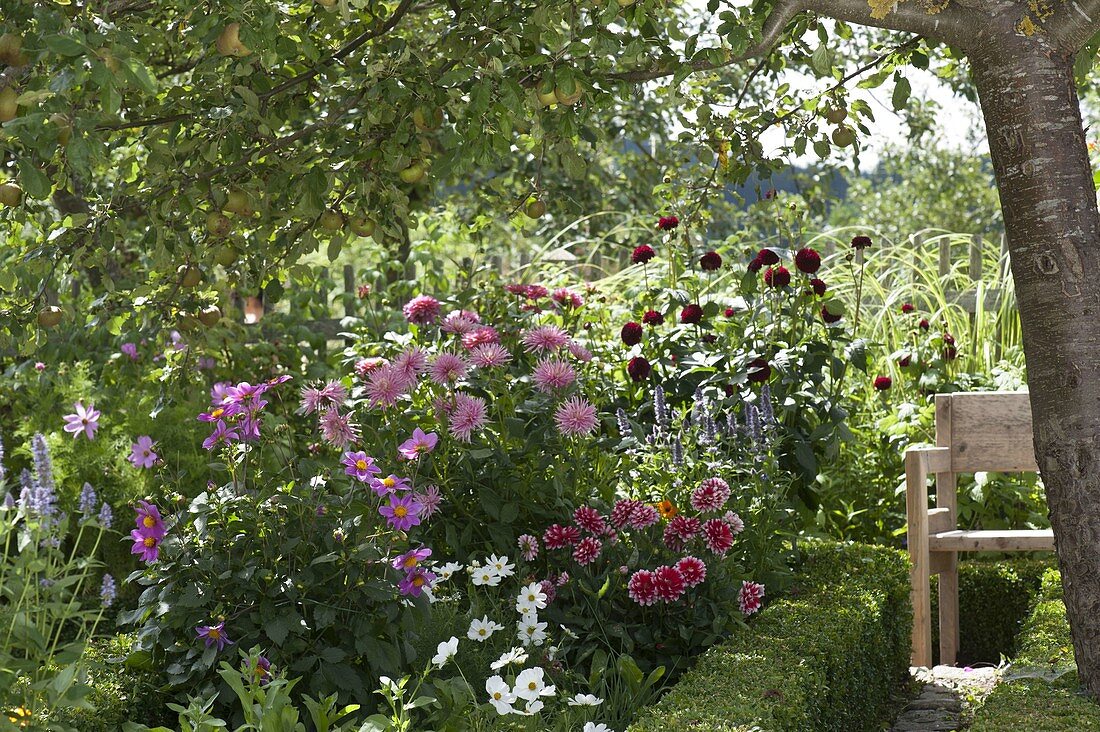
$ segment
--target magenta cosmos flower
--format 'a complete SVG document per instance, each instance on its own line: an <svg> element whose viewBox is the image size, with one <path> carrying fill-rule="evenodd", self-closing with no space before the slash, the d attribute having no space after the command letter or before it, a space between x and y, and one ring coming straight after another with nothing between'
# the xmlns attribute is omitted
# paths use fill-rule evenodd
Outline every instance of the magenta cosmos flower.
<svg viewBox="0 0 1100 732"><path fill-rule="evenodd" d="M425 589L430 589L437 576L421 567L416 567L408 572L405 578L398 585L399 593L406 596L419 597Z"/></svg>
<svg viewBox="0 0 1100 732"><path fill-rule="evenodd" d="M425 433L421 428L415 428L411 437L400 445L398 448L400 455L409 460L416 460L420 455L432 452L438 443L438 435L435 433Z"/></svg>
<svg viewBox="0 0 1100 732"><path fill-rule="evenodd" d="M62 416L66 423L62 429L66 432L72 433L75 440L82 432L90 440L94 439L95 433L99 427L98 420L102 414L92 404L86 408L79 401L74 404L75 413Z"/></svg>
<svg viewBox="0 0 1100 732"><path fill-rule="evenodd" d="M365 452L349 452L344 453L342 460L342 464L345 468L345 474L349 475L364 483L368 482L372 477L381 473L381 469L377 466L372 458L367 456Z"/></svg>
<svg viewBox="0 0 1100 732"><path fill-rule="evenodd" d="M138 556L141 560L148 564L156 562L159 556L159 545L161 541L160 537L145 534L138 529L133 529L130 534L134 543L131 549L131 553Z"/></svg>
<svg viewBox="0 0 1100 732"><path fill-rule="evenodd" d="M377 495L381 497L401 491L407 491L411 489L411 486L407 479L392 474L384 478L371 478L369 482L372 489Z"/></svg>
<svg viewBox="0 0 1100 732"><path fill-rule="evenodd" d="M380 507L379 512L387 521L393 529L403 531L420 524L420 519L419 515L422 510L421 506L412 496L406 495L401 496L391 495L388 504Z"/></svg>
<svg viewBox="0 0 1100 732"><path fill-rule="evenodd" d="M225 630L225 623L223 621L215 625L209 626L198 626L196 629L197 637L203 639L207 648L216 645L218 651L223 650L226 645L232 645L235 643L230 640Z"/></svg>
<svg viewBox="0 0 1100 732"><path fill-rule="evenodd" d="M127 459L136 467L148 469L155 465L159 457L153 450L155 444L151 437L147 435L143 435L138 437L135 443L132 444L131 453Z"/></svg>
<svg viewBox="0 0 1100 732"><path fill-rule="evenodd" d="M216 424L215 431L203 441L202 446L208 450L212 450L223 442L228 444L231 441L240 441L240 435L236 428L227 426L224 421L219 419Z"/></svg>
<svg viewBox="0 0 1100 732"><path fill-rule="evenodd" d="M440 314L441 308L439 300L427 295L418 295L409 301L403 306L402 311L408 322L416 324L429 324L435 322Z"/></svg>
<svg viewBox="0 0 1100 732"><path fill-rule="evenodd" d="M420 547L420 548L409 551L393 559L391 563L394 568L403 571L410 571L418 566L424 560L431 556L432 550L426 547Z"/></svg>
<svg viewBox="0 0 1100 732"><path fill-rule="evenodd" d="M166 528L158 508L154 505L146 501L142 500L137 503L135 522L138 531L143 536L152 536L159 540L165 536L166 532Z"/></svg>
<svg viewBox="0 0 1100 732"><path fill-rule="evenodd" d="M555 413L555 421L560 432L566 436L583 436L596 430L599 424L595 407L582 397L574 396L559 406Z"/></svg>

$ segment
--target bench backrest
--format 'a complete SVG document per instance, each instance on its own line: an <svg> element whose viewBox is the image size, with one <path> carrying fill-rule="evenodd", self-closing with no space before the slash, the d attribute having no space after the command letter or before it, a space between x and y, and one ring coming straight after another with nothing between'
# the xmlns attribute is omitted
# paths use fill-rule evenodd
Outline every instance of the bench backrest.
<svg viewBox="0 0 1100 732"><path fill-rule="evenodd" d="M979 471L1004 472L1038 472L1034 453L1031 411L1028 391L1018 392L977 392L936 395L936 428L937 446L950 448L952 473L973 473Z"/></svg>

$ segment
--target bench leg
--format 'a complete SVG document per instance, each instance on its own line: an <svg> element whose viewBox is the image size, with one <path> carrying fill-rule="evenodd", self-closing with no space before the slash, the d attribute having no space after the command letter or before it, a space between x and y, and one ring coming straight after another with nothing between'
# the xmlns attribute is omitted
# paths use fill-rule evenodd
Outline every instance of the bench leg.
<svg viewBox="0 0 1100 732"><path fill-rule="evenodd" d="M959 610L957 552L945 553L943 569L939 573L938 583L939 599L939 635L940 663L944 665L955 665L959 646Z"/></svg>
<svg viewBox="0 0 1100 732"><path fill-rule="evenodd" d="M910 551L912 565L911 574L911 602L913 610L912 649L911 665L916 666L932 667L931 609L929 560L928 553L920 554Z"/></svg>
<svg viewBox="0 0 1100 732"><path fill-rule="evenodd" d="M928 515L928 498L926 482L927 468L921 453L910 450L905 454L906 486L907 542L911 563L911 601L913 613L912 652L912 666L931 666L930 567Z"/></svg>

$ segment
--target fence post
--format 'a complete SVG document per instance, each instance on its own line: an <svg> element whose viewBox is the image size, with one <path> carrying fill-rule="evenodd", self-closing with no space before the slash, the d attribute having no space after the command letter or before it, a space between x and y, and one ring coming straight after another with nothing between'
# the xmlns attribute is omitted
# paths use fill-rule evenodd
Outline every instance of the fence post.
<svg viewBox="0 0 1100 732"><path fill-rule="evenodd" d="M976 234L971 237L969 256L969 276L972 282L980 281L982 277L982 255L983 239L980 234Z"/></svg>
<svg viewBox="0 0 1100 732"><path fill-rule="evenodd" d="M912 264L911 275L914 283L918 283L920 278L919 274L922 269L921 262L921 257L925 242L925 238L924 234L918 232L910 236L912 247Z"/></svg>
<svg viewBox="0 0 1100 732"><path fill-rule="evenodd" d="M938 273L941 278L947 276L951 271L951 261L950 240L950 236L941 236L939 242L939 256Z"/></svg>
<svg viewBox="0 0 1100 732"><path fill-rule="evenodd" d="M354 299L356 295L355 272L353 265L345 264L343 270L344 298L344 311L346 317L352 317L355 313Z"/></svg>

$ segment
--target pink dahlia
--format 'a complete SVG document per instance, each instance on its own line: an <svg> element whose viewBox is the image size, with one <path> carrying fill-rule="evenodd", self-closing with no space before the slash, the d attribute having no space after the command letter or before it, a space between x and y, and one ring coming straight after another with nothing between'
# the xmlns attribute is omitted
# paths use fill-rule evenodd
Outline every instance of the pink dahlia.
<svg viewBox="0 0 1100 732"><path fill-rule="evenodd" d="M727 511L723 518L735 536L744 530L744 523L737 513L731 511Z"/></svg>
<svg viewBox="0 0 1100 732"><path fill-rule="evenodd" d="M593 537L584 537L576 546L573 553L573 557L576 562L582 566L586 566L597 559L602 549L602 545L600 541Z"/></svg>
<svg viewBox="0 0 1100 732"><path fill-rule="evenodd" d="M562 526L558 524L553 524L545 530L543 537L543 542L548 550L553 550L560 549L577 544L581 537L581 532L576 526Z"/></svg>
<svg viewBox="0 0 1100 732"><path fill-rule="evenodd" d="M575 341L570 340L566 347L570 354L579 361L583 363L590 362L593 358L593 354L586 348Z"/></svg>
<svg viewBox="0 0 1100 732"><path fill-rule="evenodd" d="M630 499L620 499L613 505L610 517L611 523L616 527L621 529L631 523L635 513L642 504L638 501Z"/></svg>
<svg viewBox="0 0 1100 732"><path fill-rule="evenodd" d="M439 488L433 484L429 484L422 491L413 493L414 500L421 506L423 519L426 520L438 512L439 508L443 502L443 498Z"/></svg>
<svg viewBox="0 0 1100 732"><path fill-rule="evenodd" d="M690 500L693 508L701 513L717 511L724 506L730 495L730 488L724 480L718 477L712 477L703 481L693 492Z"/></svg>
<svg viewBox="0 0 1100 732"><path fill-rule="evenodd" d="M445 332L461 335L469 332L477 326L480 321L479 317L476 313L469 311L453 311L444 318L440 328Z"/></svg>
<svg viewBox="0 0 1100 732"><path fill-rule="evenodd" d="M381 367L375 370L368 376L365 393L372 407L383 409L394 406L397 402L407 391L409 383L408 372L398 367L396 363Z"/></svg>
<svg viewBox="0 0 1100 732"><path fill-rule="evenodd" d="M551 294L551 299L562 309L574 309L582 307L584 303L583 297L579 294L567 288L557 288Z"/></svg>
<svg viewBox="0 0 1100 732"><path fill-rule="evenodd" d="M529 353L549 353L560 349L566 346L570 339L568 334L558 326L552 325L543 325L528 330L523 333L522 339L525 349Z"/></svg>
<svg viewBox="0 0 1100 732"><path fill-rule="evenodd" d="M660 599L667 602L673 602L680 598L686 588L686 582L680 571L676 567L662 566L656 569L654 573L657 594Z"/></svg>
<svg viewBox="0 0 1100 732"><path fill-rule="evenodd" d="M427 370L428 366L428 353L423 349L418 347L414 347L404 351L394 358L392 365L396 370L404 374L408 381L410 387L415 384L416 378Z"/></svg>
<svg viewBox="0 0 1100 732"><path fill-rule="evenodd" d="M323 439L331 445L340 449L344 449L359 438L358 428L352 420L350 413L344 416L335 408L329 408L323 412L320 418L320 425Z"/></svg>
<svg viewBox="0 0 1100 732"><path fill-rule="evenodd" d="M480 326L462 335L461 340L463 347L470 351L481 345L493 343L498 343L500 339L499 333L492 326Z"/></svg>
<svg viewBox="0 0 1100 732"><path fill-rule="evenodd" d="M405 304L402 309L404 315L408 322L416 324L429 324L435 322L439 316L441 307L439 301L432 297L427 295L418 295Z"/></svg>
<svg viewBox="0 0 1100 732"><path fill-rule="evenodd" d="M502 367L511 361L511 355L503 346L498 343L484 343L473 348L470 354L470 362L475 366L481 368L489 368Z"/></svg>
<svg viewBox="0 0 1100 732"><path fill-rule="evenodd" d="M445 385L459 380L465 376L468 370L468 364L465 359L456 354L444 352L436 355L429 366L429 378L434 382L441 385Z"/></svg>
<svg viewBox="0 0 1100 732"><path fill-rule="evenodd" d="M354 369L357 376L361 379L366 379L371 372L387 363L385 359L378 357L359 358L354 365Z"/></svg>
<svg viewBox="0 0 1100 732"><path fill-rule="evenodd" d="M636 529L644 529L655 524L661 519L658 510L654 506L647 504L639 504L631 518L631 526Z"/></svg>
<svg viewBox="0 0 1100 732"><path fill-rule="evenodd" d="M637 570L628 582L628 596L642 607L655 604L658 598L656 578L654 573L648 570Z"/></svg>
<svg viewBox="0 0 1100 732"><path fill-rule="evenodd" d="M454 404L448 416L450 433L457 439L464 442L470 442L473 431L481 429L487 422L487 406L485 401L479 397L472 396L462 393L457 393L454 400Z"/></svg>
<svg viewBox="0 0 1100 732"><path fill-rule="evenodd" d="M573 516L575 523L581 528L593 534L600 535L605 534L608 528L604 518L597 509L587 506L582 506L575 510Z"/></svg>
<svg viewBox="0 0 1100 732"><path fill-rule="evenodd" d="M752 615L760 609L765 592L765 586L755 582L743 581L739 596L739 603L741 612L745 615Z"/></svg>
<svg viewBox="0 0 1100 732"><path fill-rule="evenodd" d="M708 550L718 555L725 555L732 546L734 541L734 535L730 527L723 519L710 519L704 523L702 528L705 544Z"/></svg>
<svg viewBox="0 0 1100 732"><path fill-rule="evenodd" d="M557 359L543 359L536 367L533 373L532 379L537 389L545 393L550 394L556 390L563 389L573 384L576 378L576 374L572 366L565 362Z"/></svg>
<svg viewBox="0 0 1100 732"><path fill-rule="evenodd" d="M539 542L537 537L529 534L524 534L517 538L517 544L522 556L525 561L532 561L537 558L539 551Z"/></svg>
<svg viewBox="0 0 1100 732"><path fill-rule="evenodd" d="M703 561L691 555L684 557L677 562L676 567L683 577L687 587L694 587L702 583L706 577L706 566Z"/></svg>
<svg viewBox="0 0 1100 732"><path fill-rule="evenodd" d="M599 425L596 409L586 400L582 397L575 396L558 406L555 415L555 421L560 432L566 436L583 436L596 430Z"/></svg>
<svg viewBox="0 0 1100 732"><path fill-rule="evenodd" d="M682 551L690 541L698 535L702 526L699 518L677 515L668 522L663 533L663 539L666 545L674 551Z"/></svg>

